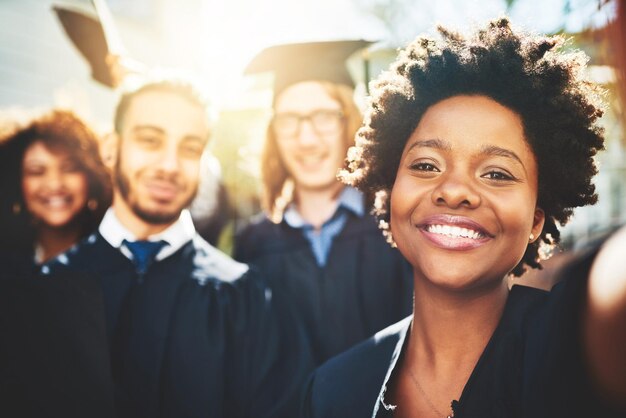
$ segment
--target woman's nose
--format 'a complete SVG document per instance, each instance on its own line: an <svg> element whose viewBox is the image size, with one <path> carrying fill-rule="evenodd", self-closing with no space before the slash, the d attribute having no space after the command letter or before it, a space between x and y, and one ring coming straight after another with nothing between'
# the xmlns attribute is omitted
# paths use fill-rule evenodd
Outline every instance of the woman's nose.
<svg viewBox="0 0 626 418"><path fill-rule="evenodd" d="M454 209L461 207L474 208L480 205L481 201L480 195L476 190L470 178L466 176L451 174L443 175L440 183L434 191L432 195L433 202L437 205L445 205Z"/></svg>
<svg viewBox="0 0 626 418"><path fill-rule="evenodd" d="M64 181L64 174L59 170L47 170L45 178L45 186L49 189L55 191L63 187Z"/></svg>

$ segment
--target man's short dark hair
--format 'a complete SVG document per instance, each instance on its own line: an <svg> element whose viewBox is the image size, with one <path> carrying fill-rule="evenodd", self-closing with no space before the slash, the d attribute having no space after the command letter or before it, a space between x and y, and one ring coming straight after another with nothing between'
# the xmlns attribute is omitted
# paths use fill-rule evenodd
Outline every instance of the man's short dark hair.
<svg viewBox="0 0 626 418"><path fill-rule="evenodd" d="M181 77L175 77L170 76L166 77L150 77L137 84L128 87L123 91L115 111L114 122L114 129L118 134L122 134L124 119L128 109L134 97L143 93L151 91L162 91L176 94L186 99L205 110L208 120L208 102L194 83Z"/></svg>

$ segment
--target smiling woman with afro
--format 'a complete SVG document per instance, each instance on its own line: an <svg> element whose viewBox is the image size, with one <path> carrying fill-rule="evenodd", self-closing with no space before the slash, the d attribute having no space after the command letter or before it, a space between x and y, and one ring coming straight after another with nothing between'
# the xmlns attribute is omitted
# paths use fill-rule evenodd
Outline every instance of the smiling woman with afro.
<svg viewBox="0 0 626 418"><path fill-rule="evenodd" d="M344 181L377 197L377 214L383 225L389 225L389 193L393 185L403 148L427 109L434 104L452 96L463 95L484 95L518 113L522 120L526 138L537 160L539 175L538 205L545 213L545 224L539 240L530 243L522 260L511 273L518 276L525 272L524 264L538 269L540 241L550 246L559 242L560 234L555 223L566 224L575 207L593 204L598 200L591 178L597 171L593 159L597 151L603 149L603 131L596 123L602 114L599 89L582 78L586 57L579 52L561 53L564 41L561 37L546 37L514 32L507 18L500 18L470 37L440 27L441 40L419 37L402 53L391 69L380 77L375 84L366 123L357 134L357 145L348 154L349 169L342 173Z"/></svg>

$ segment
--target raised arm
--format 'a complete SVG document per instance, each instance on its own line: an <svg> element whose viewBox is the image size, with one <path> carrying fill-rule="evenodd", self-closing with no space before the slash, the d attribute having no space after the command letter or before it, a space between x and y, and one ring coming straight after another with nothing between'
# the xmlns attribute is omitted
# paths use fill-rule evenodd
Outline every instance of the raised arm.
<svg viewBox="0 0 626 418"><path fill-rule="evenodd" d="M587 306L584 328L586 347L592 372L602 390L622 406L626 408L626 226L623 226L605 242L594 261L590 273Z"/></svg>

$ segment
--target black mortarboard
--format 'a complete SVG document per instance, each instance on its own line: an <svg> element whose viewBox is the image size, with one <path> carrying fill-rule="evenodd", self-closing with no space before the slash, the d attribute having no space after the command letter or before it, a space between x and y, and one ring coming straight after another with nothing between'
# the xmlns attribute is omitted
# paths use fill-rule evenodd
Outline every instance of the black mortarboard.
<svg viewBox="0 0 626 418"><path fill-rule="evenodd" d="M118 81L112 71L113 67L107 64L107 56L121 56L124 51L105 2L100 1L93 1L99 16L92 16L80 11L60 6L52 6L67 35L75 46L90 65L92 78L108 87L115 87Z"/></svg>
<svg viewBox="0 0 626 418"><path fill-rule="evenodd" d="M109 53L107 44L101 24L98 20L79 11L74 10L54 5L53 9L56 13L66 33L72 42L82 55L88 62L91 68L92 77L97 81L108 86L113 87L113 78L105 59Z"/></svg>
<svg viewBox="0 0 626 418"><path fill-rule="evenodd" d="M278 93L288 86L295 83L308 80L314 80L329 81L354 87L354 82L346 66L346 61L353 53L370 45L373 42L362 40L344 40L342 41L333 41L302 43L285 44L273 46L265 49L255 56L245 69L244 74L252 74L266 72L274 72L274 93Z"/></svg>

